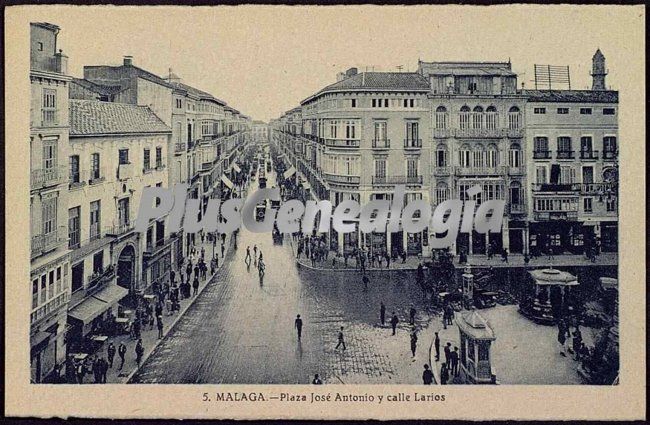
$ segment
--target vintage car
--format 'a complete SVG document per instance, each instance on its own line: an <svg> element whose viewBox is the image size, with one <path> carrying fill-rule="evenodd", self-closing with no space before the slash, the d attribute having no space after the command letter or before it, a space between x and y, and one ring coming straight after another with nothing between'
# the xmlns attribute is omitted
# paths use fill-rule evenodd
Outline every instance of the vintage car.
<svg viewBox="0 0 650 425"><path fill-rule="evenodd" d="M481 289L475 288L473 292L474 305L480 309L492 307L496 306L496 298L498 294L494 292Z"/></svg>

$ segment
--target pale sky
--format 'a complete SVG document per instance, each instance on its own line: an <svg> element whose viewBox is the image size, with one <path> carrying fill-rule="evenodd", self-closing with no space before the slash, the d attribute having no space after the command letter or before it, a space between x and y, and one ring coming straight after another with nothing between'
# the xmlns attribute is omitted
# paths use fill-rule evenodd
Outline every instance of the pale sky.
<svg viewBox="0 0 650 425"><path fill-rule="evenodd" d="M254 119L269 120L298 105L301 100L328 84L335 82L337 73L354 65L361 71L371 67L378 71L415 70L419 58L426 61L512 61L513 68L527 88L533 88L533 64L570 65L572 89L590 88L591 57L598 47L606 55L608 71L607 84L616 90L628 78L626 64L632 57L644 56L642 41L644 15L641 7L593 6L533 6L477 7L461 6L315 6L129 7L71 7L53 6L30 9L30 20L49 22L60 26L59 45L69 57L69 74L81 78L83 65L120 64L124 55L132 55L136 65L164 77L170 67L188 84L211 93Z"/></svg>

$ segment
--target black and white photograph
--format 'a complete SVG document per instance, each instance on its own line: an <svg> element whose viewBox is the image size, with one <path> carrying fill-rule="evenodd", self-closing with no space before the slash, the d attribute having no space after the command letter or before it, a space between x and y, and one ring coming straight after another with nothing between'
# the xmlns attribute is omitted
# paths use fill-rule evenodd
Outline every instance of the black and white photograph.
<svg viewBox="0 0 650 425"><path fill-rule="evenodd" d="M29 293L29 385L48 388L49 394L73 388L163 388L165 384L206 385L322 385L342 397L347 385L414 386L416 400L443 403L449 386L619 386L623 382L619 324L620 284L643 288L643 278L620 280L620 256L640 255L622 236L622 197L619 176L628 173L626 184L646 188L640 173L636 184L624 159L623 144L645 144L618 134L630 76L623 28L604 27L605 13L583 14L584 9L524 8L334 6L219 6L195 8L69 7L34 8L29 15L29 75L18 76L29 88L29 158L20 158L29 177L19 196L29 203L28 230L12 237L29 240L29 280L8 282L7 291ZM240 401L241 393L205 393L203 401ZM280 399L290 396L276 392L243 394L243 398ZM5 162L11 162L13 140L7 139ZM637 257L635 265L644 270L645 259Z"/></svg>

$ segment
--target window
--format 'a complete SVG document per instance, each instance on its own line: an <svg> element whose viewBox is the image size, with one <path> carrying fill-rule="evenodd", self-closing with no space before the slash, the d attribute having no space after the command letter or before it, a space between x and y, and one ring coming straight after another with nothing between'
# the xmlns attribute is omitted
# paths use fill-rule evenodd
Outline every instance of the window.
<svg viewBox="0 0 650 425"><path fill-rule="evenodd" d="M38 305L38 279L34 279L32 283L32 309L35 309Z"/></svg>
<svg viewBox="0 0 650 425"><path fill-rule="evenodd" d="M463 129L468 129L470 124L470 111L469 107L465 106L462 106L460 110L459 121L460 119L460 128Z"/></svg>
<svg viewBox="0 0 650 425"><path fill-rule="evenodd" d="M569 114L569 108L557 108L557 114L562 115Z"/></svg>
<svg viewBox="0 0 650 425"><path fill-rule="evenodd" d="M580 108L580 114L583 115L591 115L592 113L592 108Z"/></svg>
<svg viewBox="0 0 650 425"><path fill-rule="evenodd" d="M77 264L73 265L72 268L71 289L72 293L82 288L83 288L84 268L84 262L82 261Z"/></svg>
<svg viewBox="0 0 650 425"><path fill-rule="evenodd" d="M513 205L521 205L522 203L522 189L520 183L516 182L512 182L510 186L510 203Z"/></svg>
<svg viewBox="0 0 650 425"><path fill-rule="evenodd" d="M158 146L157 148L156 146L156 168L162 168L163 164L162 163L162 147Z"/></svg>
<svg viewBox="0 0 650 425"><path fill-rule="evenodd" d="M557 140L557 148L558 152L570 152L571 150L571 139L572 138L563 136L564 137L558 137Z"/></svg>
<svg viewBox="0 0 650 425"><path fill-rule="evenodd" d="M607 136L603 138L603 150L606 152L611 153L616 152L617 148L617 138L614 136Z"/></svg>
<svg viewBox="0 0 650 425"><path fill-rule="evenodd" d="M150 170L151 169L150 158L150 149L144 149L143 154L143 164L144 171Z"/></svg>
<svg viewBox="0 0 650 425"><path fill-rule="evenodd" d="M330 121L330 138L335 139L337 138L337 131L338 121Z"/></svg>
<svg viewBox="0 0 650 425"><path fill-rule="evenodd" d="M510 108L508 115L508 128L511 129L517 129L521 128L521 116L519 108L515 106L514 106Z"/></svg>
<svg viewBox="0 0 650 425"><path fill-rule="evenodd" d="M54 140L47 140L43 142L43 169L52 171L57 164L57 151L58 141Z"/></svg>
<svg viewBox="0 0 650 425"><path fill-rule="evenodd" d="M384 107L388 108L389 106L389 101L388 99L384 99Z"/></svg>
<svg viewBox="0 0 650 425"><path fill-rule="evenodd" d="M181 109L182 107L182 99L176 99L176 108Z"/></svg>
<svg viewBox="0 0 650 425"><path fill-rule="evenodd" d="M537 107L539 108L534 108L534 114L546 114L546 108L542 107Z"/></svg>
<svg viewBox="0 0 650 425"><path fill-rule="evenodd" d="M42 218L43 234L46 235L50 234L56 231L57 221L57 197L51 197L42 200Z"/></svg>
<svg viewBox="0 0 650 425"><path fill-rule="evenodd" d="M489 167L497 167L499 164L499 153L497 148L496 145L492 144L488 146L487 157L487 161L486 165Z"/></svg>
<svg viewBox="0 0 650 425"><path fill-rule="evenodd" d="M581 152L592 152L592 137L588 136L584 136L580 138L581 142Z"/></svg>
<svg viewBox="0 0 650 425"><path fill-rule="evenodd" d="M351 106L352 108L356 108L357 106L357 99L351 99Z"/></svg>
<svg viewBox="0 0 650 425"><path fill-rule="evenodd" d="M561 166L560 169L559 184L571 184L575 183L575 170L573 167L569 166Z"/></svg>
<svg viewBox="0 0 650 425"><path fill-rule="evenodd" d="M446 107L440 106L436 108L435 117L435 128L438 129L446 129L448 124L447 113Z"/></svg>
<svg viewBox="0 0 650 425"><path fill-rule="evenodd" d="M470 149L468 145L463 145L460 150L459 153L459 165L462 167L469 167L471 166L470 159Z"/></svg>
<svg viewBox="0 0 650 425"><path fill-rule="evenodd" d="M102 250L93 255L93 272L96 273L103 271L103 255L104 251Z"/></svg>
<svg viewBox="0 0 650 425"><path fill-rule="evenodd" d="M498 117L496 108L493 106L489 106L486 111L486 128L489 129L496 129L498 125Z"/></svg>
<svg viewBox="0 0 650 425"><path fill-rule="evenodd" d="M603 115L615 115L615 111L616 112L615 108L603 108Z"/></svg>
<svg viewBox="0 0 650 425"><path fill-rule="evenodd" d="M40 294L41 300L40 298L40 303L42 304L46 302L47 294L47 274L45 274L41 276Z"/></svg>
<svg viewBox="0 0 650 425"><path fill-rule="evenodd" d="M374 140L376 141L383 142L387 140L387 122L385 121L375 121L374 124Z"/></svg>
<svg viewBox="0 0 650 425"><path fill-rule="evenodd" d="M521 167L522 163L521 162L522 155L521 154L521 149L519 144L512 144L509 151L509 166L515 168Z"/></svg>
<svg viewBox="0 0 650 425"><path fill-rule="evenodd" d="M68 245L69 249L75 249L80 247L80 206L69 209L68 220L68 233L69 241Z"/></svg>
<svg viewBox="0 0 650 425"><path fill-rule="evenodd" d="M548 138L546 137L534 137L534 151L537 152L546 152L549 150L548 147Z"/></svg>
<svg viewBox="0 0 650 425"><path fill-rule="evenodd" d="M536 169L536 183L539 184L546 184L547 182L547 168L544 166L537 166Z"/></svg>
<svg viewBox="0 0 650 425"><path fill-rule="evenodd" d="M606 199L606 208L607 212L615 212L617 209L617 203L615 198L609 198L611 199Z"/></svg>
<svg viewBox="0 0 650 425"><path fill-rule="evenodd" d="M371 104L373 108L377 106L376 104L377 100L378 99L372 99L371 102Z"/></svg>
<svg viewBox="0 0 650 425"><path fill-rule="evenodd" d="M100 223L101 207L100 200L90 202L90 240L95 239L101 237Z"/></svg>
<svg viewBox="0 0 650 425"><path fill-rule="evenodd" d="M43 89L42 110L42 114L43 125L52 124L56 124L57 120L57 94L56 90L52 89Z"/></svg>
<svg viewBox="0 0 650 425"><path fill-rule="evenodd" d="M381 178L386 177L386 160L384 159L378 159L376 160L375 161L375 176Z"/></svg>
<svg viewBox="0 0 650 425"><path fill-rule="evenodd" d="M447 166L447 150L445 145L439 145L436 150L435 157L435 165L438 167L442 167Z"/></svg>
<svg viewBox="0 0 650 425"><path fill-rule="evenodd" d="M128 226L130 222L129 209L129 198L125 198L118 201L118 218L120 226Z"/></svg>
<svg viewBox="0 0 650 425"><path fill-rule="evenodd" d="M419 139L419 123L416 121L408 121L406 124L406 140L410 142L417 142Z"/></svg>
<svg viewBox="0 0 650 425"><path fill-rule="evenodd" d="M586 167L582 167L582 183L589 184L594 183L594 168L590 166Z"/></svg>
<svg viewBox="0 0 650 425"><path fill-rule="evenodd" d="M583 201L583 209L585 213L589 213L593 212L592 205L593 199L589 197L590 198L584 198Z"/></svg>
<svg viewBox="0 0 650 425"><path fill-rule="evenodd" d="M80 174L79 155L73 155L69 157L69 181L71 184L80 182Z"/></svg>
<svg viewBox="0 0 650 425"><path fill-rule="evenodd" d="M42 42L38 42L37 44L38 48L38 51L43 51L43 44Z"/></svg>
<svg viewBox="0 0 650 425"><path fill-rule="evenodd" d="M90 175L91 180L93 180L101 178L100 165L100 154L98 153L95 153L91 154L91 177Z"/></svg>
<svg viewBox="0 0 650 425"><path fill-rule="evenodd" d="M436 189L436 200L437 204L444 202L449 199L449 190L448 186L445 182L441 182L437 184Z"/></svg>
<svg viewBox="0 0 650 425"><path fill-rule="evenodd" d="M472 116L472 125L474 129L478 129L482 128L483 124L483 108L479 106L478 106L474 108Z"/></svg>
<svg viewBox="0 0 650 425"><path fill-rule="evenodd" d="M407 159L406 163L407 173L407 177L417 177L418 175L418 160L416 159Z"/></svg>
<svg viewBox="0 0 650 425"><path fill-rule="evenodd" d="M357 139L356 138L356 122L354 121L346 121L346 139L351 140Z"/></svg>
<svg viewBox="0 0 650 425"><path fill-rule="evenodd" d="M129 164L129 157L128 153L129 153L128 149L119 149L118 153L119 157L119 165L122 165Z"/></svg>

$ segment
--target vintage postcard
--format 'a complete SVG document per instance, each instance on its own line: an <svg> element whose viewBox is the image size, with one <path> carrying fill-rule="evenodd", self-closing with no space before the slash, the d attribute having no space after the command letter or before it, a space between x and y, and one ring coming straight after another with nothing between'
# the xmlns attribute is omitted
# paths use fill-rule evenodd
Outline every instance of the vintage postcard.
<svg viewBox="0 0 650 425"><path fill-rule="evenodd" d="M6 322L5 407L8 416L124 418L465 419L645 419L645 10L642 5L360 6L259 5L176 7L42 5L7 7L5 18Z"/></svg>

